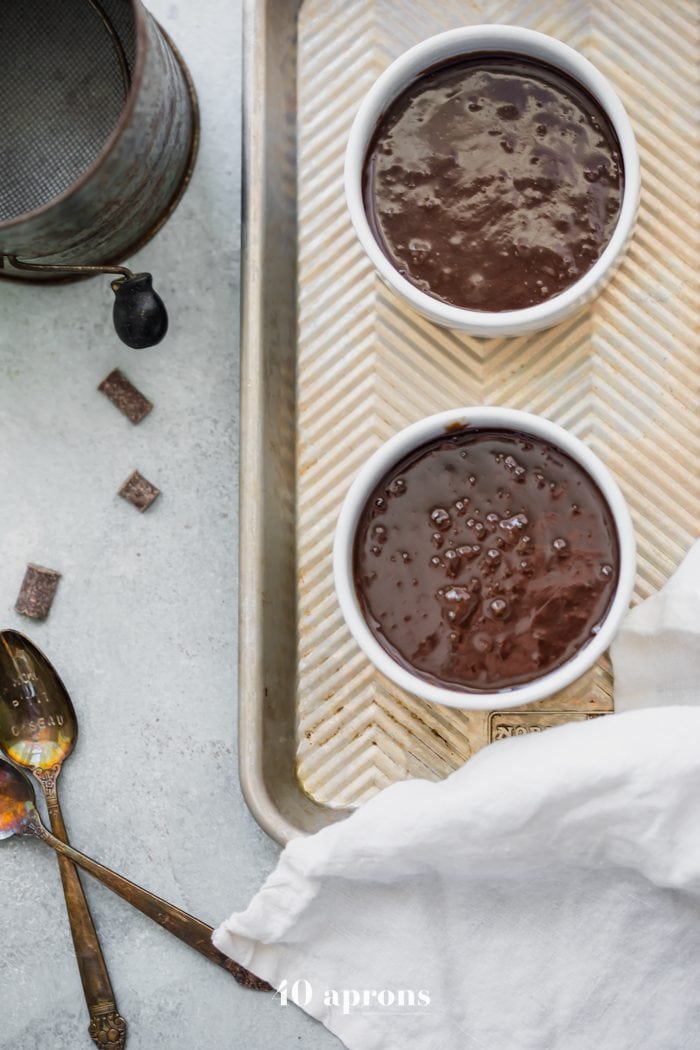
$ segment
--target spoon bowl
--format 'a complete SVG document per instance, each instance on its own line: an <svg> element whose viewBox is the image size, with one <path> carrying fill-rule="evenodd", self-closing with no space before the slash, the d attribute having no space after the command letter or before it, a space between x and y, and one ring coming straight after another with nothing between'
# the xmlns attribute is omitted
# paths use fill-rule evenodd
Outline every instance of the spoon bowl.
<svg viewBox="0 0 700 1050"><path fill-rule="evenodd" d="M37 817L34 792L28 777L5 761L0 760L0 840L27 833L30 827Z"/></svg>
<svg viewBox="0 0 700 1050"><path fill-rule="evenodd" d="M27 768L45 770L61 766L74 748L78 731L77 718L69 695L58 674L44 654L26 637L13 629L0 632L0 743L10 759Z"/></svg>

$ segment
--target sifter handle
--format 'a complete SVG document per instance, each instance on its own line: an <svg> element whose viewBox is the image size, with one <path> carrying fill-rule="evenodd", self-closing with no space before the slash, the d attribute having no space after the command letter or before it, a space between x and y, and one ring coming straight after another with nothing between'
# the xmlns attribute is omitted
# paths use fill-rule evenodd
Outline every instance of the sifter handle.
<svg viewBox="0 0 700 1050"><path fill-rule="evenodd" d="M168 330L168 314L162 299L153 288L151 274L146 272L135 274L126 267L114 265L80 265L33 263L18 260L16 256L8 255L0 258L0 268L4 257L17 269L35 272L49 272L80 276L90 276L96 274L116 274L120 276L111 284L115 295L113 311L114 328L121 341L133 349L151 348L161 342Z"/></svg>

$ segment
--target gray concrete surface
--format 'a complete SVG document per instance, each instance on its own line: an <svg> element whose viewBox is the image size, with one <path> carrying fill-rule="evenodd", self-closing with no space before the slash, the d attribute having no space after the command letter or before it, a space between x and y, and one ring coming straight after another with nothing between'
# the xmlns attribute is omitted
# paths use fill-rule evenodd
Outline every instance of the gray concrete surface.
<svg viewBox="0 0 700 1050"><path fill-rule="evenodd" d="M239 792L235 751L240 97L240 0L150 0L150 6L183 50L199 88L203 119L202 149L194 181L173 219L137 261L152 272L171 314L171 333L160 349L130 352L117 341L110 324L111 294L107 278L55 289L0 285L0 623L26 631L52 657L71 692L80 718L81 739L60 784L73 844L213 924L245 904L276 861L277 848L254 823ZM129 1023L129 1050L205 1050L337 1047L337 1041L294 1007L282 1008L269 997L241 990L228 977L88 878L86 884L122 1013ZM0 1046L5 1050L78 1050L92 1046L54 858L41 844L26 840L0 843ZM20 618L12 609L27 560L50 566L64 573L52 613L45 625ZM143 424L133 428L94 388L117 365L156 403ZM164 492L143 516L116 496L117 487L136 466Z"/></svg>

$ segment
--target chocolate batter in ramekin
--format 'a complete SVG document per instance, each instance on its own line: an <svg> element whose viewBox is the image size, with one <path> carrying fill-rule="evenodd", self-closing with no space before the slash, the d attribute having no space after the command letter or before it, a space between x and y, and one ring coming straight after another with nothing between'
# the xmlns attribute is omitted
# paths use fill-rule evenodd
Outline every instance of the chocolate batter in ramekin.
<svg viewBox="0 0 700 1050"><path fill-rule="evenodd" d="M564 452L537 437L513 431L469 428L432 440L402 459L374 488L359 518L354 545L354 583L364 616L375 638L396 661L427 681L467 691L488 692L512 687L539 678L571 659L594 636L616 593L619 567L618 533L606 500L589 474Z"/></svg>
<svg viewBox="0 0 700 1050"><path fill-rule="evenodd" d="M549 300L578 281L602 254L617 223L623 194L624 172L620 146L615 131L601 106L583 86L558 69L523 56L487 52L430 69L394 100L383 116L367 150L363 175L365 209L374 237L394 267L419 289L446 303L471 310L504 311L530 307Z"/></svg>

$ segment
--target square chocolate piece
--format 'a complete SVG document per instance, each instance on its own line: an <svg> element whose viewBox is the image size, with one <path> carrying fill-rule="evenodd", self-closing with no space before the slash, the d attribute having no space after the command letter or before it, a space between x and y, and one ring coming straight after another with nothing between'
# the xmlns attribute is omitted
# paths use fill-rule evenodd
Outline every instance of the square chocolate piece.
<svg viewBox="0 0 700 1050"><path fill-rule="evenodd" d="M160 490L141 475L136 469L123 484L119 490L118 494L129 502L141 512L147 510L160 494Z"/></svg>
<svg viewBox="0 0 700 1050"><path fill-rule="evenodd" d="M27 568L15 606L16 611L22 615L39 620L46 619L49 614L61 574L54 570L30 563Z"/></svg>
<svg viewBox="0 0 700 1050"><path fill-rule="evenodd" d="M138 424L152 409L153 405L129 380L118 368L112 371L99 385L97 389L104 393L121 412L134 424Z"/></svg>

